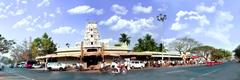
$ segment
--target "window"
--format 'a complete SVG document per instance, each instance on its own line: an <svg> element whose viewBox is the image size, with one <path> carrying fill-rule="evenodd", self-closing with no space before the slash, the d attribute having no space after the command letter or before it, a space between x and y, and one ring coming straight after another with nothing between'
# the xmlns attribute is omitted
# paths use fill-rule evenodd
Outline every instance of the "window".
<svg viewBox="0 0 240 80"><path fill-rule="evenodd" d="M93 37L93 35L90 36Z"/></svg>
<svg viewBox="0 0 240 80"><path fill-rule="evenodd" d="M92 29L89 30L92 31Z"/></svg>
<svg viewBox="0 0 240 80"><path fill-rule="evenodd" d="M93 42L91 42L91 45L93 45Z"/></svg>

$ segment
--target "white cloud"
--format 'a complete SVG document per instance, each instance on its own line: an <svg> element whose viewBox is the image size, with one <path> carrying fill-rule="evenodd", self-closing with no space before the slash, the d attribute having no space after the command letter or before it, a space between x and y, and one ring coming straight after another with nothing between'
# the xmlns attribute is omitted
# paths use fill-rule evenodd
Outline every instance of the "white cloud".
<svg viewBox="0 0 240 80"><path fill-rule="evenodd" d="M167 10L168 9L168 5L165 3L161 3L160 8L157 9L158 11L163 12Z"/></svg>
<svg viewBox="0 0 240 80"><path fill-rule="evenodd" d="M60 27L53 30L50 32L57 34L71 34L77 32L77 30L72 28L73 27L67 26L62 26L64 27Z"/></svg>
<svg viewBox="0 0 240 80"><path fill-rule="evenodd" d="M27 4L28 2L28 0L16 0L16 6L19 6L19 4Z"/></svg>
<svg viewBox="0 0 240 80"><path fill-rule="evenodd" d="M224 5L224 0L214 0L217 2L212 3L217 6L217 5L222 6Z"/></svg>
<svg viewBox="0 0 240 80"><path fill-rule="evenodd" d="M15 15L20 15L24 14L24 10L20 9L16 11Z"/></svg>
<svg viewBox="0 0 240 80"><path fill-rule="evenodd" d="M195 27L194 33L200 33L205 29L202 27L197 27L196 29Z"/></svg>
<svg viewBox="0 0 240 80"><path fill-rule="evenodd" d="M55 14L54 13L50 13L49 16L50 17L55 17Z"/></svg>
<svg viewBox="0 0 240 80"><path fill-rule="evenodd" d="M96 15L100 15L103 14L103 9L98 9L100 10L96 10L95 14L96 12Z"/></svg>
<svg viewBox="0 0 240 80"><path fill-rule="evenodd" d="M194 20L198 21L198 22L201 28L202 27L206 25L209 25L210 23L210 22L205 15L201 15L197 12L193 11L180 11L175 15L177 16L174 23L171 25L171 30L173 30L177 31L182 30L186 28L187 28L188 23L187 25L187 23L182 23L181 18L184 18L184 20Z"/></svg>
<svg viewBox="0 0 240 80"><path fill-rule="evenodd" d="M67 12L71 14L83 14L94 13L98 15L104 14L103 13L103 9L96 9L91 7L87 5L81 5L83 6L78 6L68 10Z"/></svg>
<svg viewBox="0 0 240 80"><path fill-rule="evenodd" d="M42 21L40 19L41 17L40 16L36 17L28 16L24 18L23 18L15 23L12 27L12 28L16 28L14 29L19 28L23 28L27 31L32 31L30 32L35 31L36 28L45 29L49 28L50 26L51 28L52 23L50 22L48 22L41 24Z"/></svg>
<svg viewBox="0 0 240 80"><path fill-rule="evenodd" d="M50 5L50 1L48 0L41 0L43 1L38 4L37 3L37 7L47 6Z"/></svg>
<svg viewBox="0 0 240 80"><path fill-rule="evenodd" d="M40 25L37 27L44 29L44 28L48 28L52 26L52 23L50 22L48 22L43 25L42 26Z"/></svg>
<svg viewBox="0 0 240 80"><path fill-rule="evenodd" d="M230 12L219 11L218 13L217 11L217 18L216 16L215 21L213 27L209 28L207 32L204 34L207 36L215 39L222 42L223 43L229 45L231 44L230 39L229 41L230 36L229 32L234 26L234 25L230 23L234 18L231 14Z"/></svg>
<svg viewBox="0 0 240 80"><path fill-rule="evenodd" d="M207 7L209 6L207 6L203 3L202 3L196 7L196 11L200 13L204 13L204 12L208 13L212 13L216 11L216 6Z"/></svg>
<svg viewBox="0 0 240 80"><path fill-rule="evenodd" d="M34 32L35 30L35 29L31 27L27 27L29 28L26 28L26 31L30 32Z"/></svg>
<svg viewBox="0 0 240 80"><path fill-rule="evenodd" d="M118 42L119 41L112 39L114 38L103 38L105 39L101 39L100 42L104 43L105 48L106 47L110 47L109 46Z"/></svg>
<svg viewBox="0 0 240 80"><path fill-rule="evenodd" d="M25 11L23 11L25 10L17 7L18 6L13 5L13 3L6 4L2 2L0 3L0 7L1 19L3 19L13 16L18 16L24 14Z"/></svg>
<svg viewBox="0 0 240 80"><path fill-rule="evenodd" d="M112 5L112 12L113 10L116 14L120 14L123 15L127 14L128 10L123 6L117 5L119 4L116 4Z"/></svg>
<svg viewBox="0 0 240 80"><path fill-rule="evenodd" d="M1 2L0 3L1 8L3 6L5 6L5 3Z"/></svg>
<svg viewBox="0 0 240 80"><path fill-rule="evenodd" d="M33 19L32 16L28 16L24 18L17 22L17 23L13 25L13 28L20 28L27 27L31 26L31 20Z"/></svg>
<svg viewBox="0 0 240 80"><path fill-rule="evenodd" d="M166 39L162 39L160 40L168 44L169 43L175 40L177 38L164 38Z"/></svg>
<svg viewBox="0 0 240 80"><path fill-rule="evenodd" d="M118 42L112 38L104 38L106 39L102 39L99 41L105 43L109 44L111 42Z"/></svg>
<svg viewBox="0 0 240 80"><path fill-rule="evenodd" d="M150 29L154 27L155 27L153 22L154 20L154 18L153 17L147 18L143 18L135 20L131 20L123 19L119 16L115 15L111 17L107 20L105 21L100 21L100 23L98 24L102 25L111 26L111 29L114 30L118 30L122 29L126 28L124 29L128 29L132 32L130 33L136 33L143 29Z"/></svg>
<svg viewBox="0 0 240 80"><path fill-rule="evenodd" d="M137 4L139 5L134 5L132 9L134 11L132 12L136 14L139 13L151 13L152 11L152 6L149 6L145 7L141 5L143 4L139 3Z"/></svg>
<svg viewBox="0 0 240 80"><path fill-rule="evenodd" d="M187 28L187 24L185 23L186 24L182 24L178 22L172 24L170 29L176 31L182 30Z"/></svg>
<svg viewBox="0 0 240 80"><path fill-rule="evenodd" d="M113 16L108 19L109 20L104 21L100 21L100 23L98 24L103 25L111 25L111 24L116 22L121 19L121 17L116 15L113 15Z"/></svg>
<svg viewBox="0 0 240 80"><path fill-rule="evenodd" d="M9 16L4 15L0 15L0 19L4 19L8 17Z"/></svg>
<svg viewBox="0 0 240 80"><path fill-rule="evenodd" d="M62 14L61 9L59 6L57 9L56 7L56 13L58 14Z"/></svg>
<svg viewBox="0 0 240 80"><path fill-rule="evenodd" d="M27 4L28 3L27 0L22 0L21 3L23 4Z"/></svg>

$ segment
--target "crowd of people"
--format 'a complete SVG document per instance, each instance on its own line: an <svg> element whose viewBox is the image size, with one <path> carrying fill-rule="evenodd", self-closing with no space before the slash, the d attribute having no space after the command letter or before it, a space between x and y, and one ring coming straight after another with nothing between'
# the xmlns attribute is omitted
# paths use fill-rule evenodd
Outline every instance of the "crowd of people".
<svg viewBox="0 0 240 80"><path fill-rule="evenodd" d="M187 61L179 60L153 60L151 61L144 61L142 62L146 65L145 66L149 68L154 67L170 67L179 66L188 65L197 64L199 63L194 60L185 60ZM100 67L100 71L104 72L104 71L106 72L110 70L110 71L114 71L118 73L122 72L123 70L126 71L132 69L132 68L129 63L129 61L119 60L114 60L110 63L105 62L101 62ZM131 64L131 61L130 62Z"/></svg>

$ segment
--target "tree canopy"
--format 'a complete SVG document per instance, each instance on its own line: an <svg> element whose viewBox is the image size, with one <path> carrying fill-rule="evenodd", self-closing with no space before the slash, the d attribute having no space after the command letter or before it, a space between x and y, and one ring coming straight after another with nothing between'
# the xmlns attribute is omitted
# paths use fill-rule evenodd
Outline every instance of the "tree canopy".
<svg viewBox="0 0 240 80"><path fill-rule="evenodd" d="M203 57L207 60L208 60L209 56L211 60L215 61L224 59L227 60L231 59L231 52L223 49L217 49L211 46L205 45L197 47L196 47L191 50L191 52L193 52L199 54L201 54L199 55Z"/></svg>
<svg viewBox="0 0 240 80"><path fill-rule="evenodd" d="M11 51L11 54L10 54L14 61L17 62L22 61L23 60L21 56L24 52L25 50L23 46L18 44L14 46Z"/></svg>
<svg viewBox="0 0 240 80"><path fill-rule="evenodd" d="M6 37L3 37L0 33L0 53L8 53L9 52L9 48L10 50L13 44L14 46L15 42L12 40L8 40L4 38Z"/></svg>
<svg viewBox="0 0 240 80"><path fill-rule="evenodd" d="M236 47L233 52L235 52L234 56L236 57L234 58L240 59L240 45Z"/></svg>
<svg viewBox="0 0 240 80"><path fill-rule="evenodd" d="M231 52L223 49L217 49L212 53L211 60L213 60L213 61L225 59L226 60L230 60L231 58Z"/></svg>
<svg viewBox="0 0 240 80"><path fill-rule="evenodd" d="M202 44L192 38L186 37L180 37L182 38L178 38L170 43L169 42L169 47L172 49L177 51L181 54L191 50L192 49L196 47L198 47Z"/></svg>
<svg viewBox="0 0 240 80"><path fill-rule="evenodd" d="M35 38L31 45L32 57L35 58L36 56L50 54L54 53L56 50L56 46L51 38L52 37L49 37L47 33L44 33L42 37L40 38Z"/></svg>
<svg viewBox="0 0 240 80"><path fill-rule="evenodd" d="M120 39L119 37L119 42L126 43L128 46L130 44L130 40L131 36L130 38L127 34L123 33L119 35L121 35Z"/></svg>
<svg viewBox="0 0 240 80"><path fill-rule="evenodd" d="M151 35L147 34L143 37L143 40L142 38L138 39L138 43L134 45L136 46L132 49L135 49L133 50L138 52L147 51L158 51L158 47L156 42L155 41L152 37Z"/></svg>

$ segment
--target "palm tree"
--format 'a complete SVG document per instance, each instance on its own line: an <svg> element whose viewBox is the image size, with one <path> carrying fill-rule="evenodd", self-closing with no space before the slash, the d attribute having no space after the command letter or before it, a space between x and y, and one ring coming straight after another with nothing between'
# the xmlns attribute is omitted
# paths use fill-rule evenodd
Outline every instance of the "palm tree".
<svg viewBox="0 0 240 80"><path fill-rule="evenodd" d="M130 43L130 38L132 37L128 37L127 34L123 33L119 35L121 35L120 39L119 37L119 42L126 43L128 46Z"/></svg>

